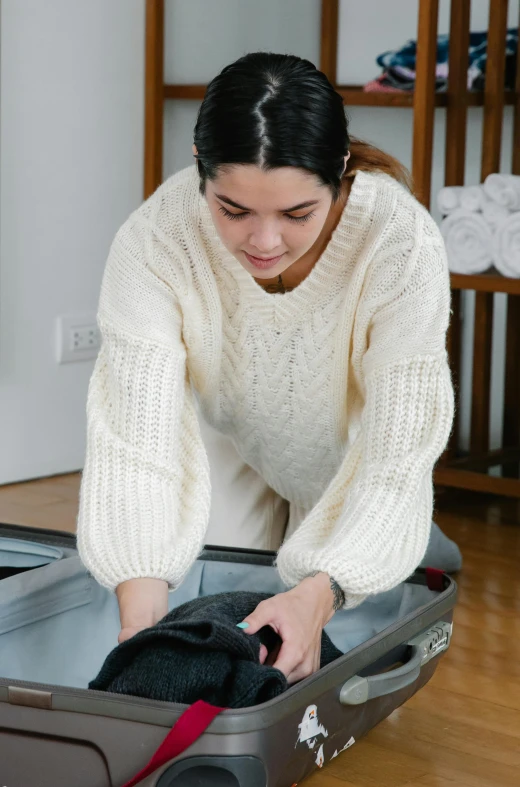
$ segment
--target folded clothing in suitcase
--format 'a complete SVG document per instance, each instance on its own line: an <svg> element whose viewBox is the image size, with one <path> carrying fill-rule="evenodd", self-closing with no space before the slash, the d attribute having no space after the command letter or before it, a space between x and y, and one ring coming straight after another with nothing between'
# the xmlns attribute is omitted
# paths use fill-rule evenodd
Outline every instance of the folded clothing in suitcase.
<svg viewBox="0 0 520 787"><path fill-rule="evenodd" d="M9 526L0 526L0 570L6 569L0 584L0 730L0 783L13 787L62 787L120 787L144 767L188 706L89 690L88 683L97 675L108 653L116 646L119 629L117 599L89 576L76 555L74 535ZM456 587L447 575L420 571L394 590L371 598L355 609L338 611L324 629L343 656L273 699L255 706L221 712L187 749L138 782L144 787L216 787L290 787L343 752L426 683L449 644ZM250 590L273 594L285 589L273 565L275 553L208 546L194 565L182 586L169 596L170 610L198 597L225 592Z"/></svg>
<svg viewBox="0 0 520 787"><path fill-rule="evenodd" d="M279 669L260 663L260 647L262 643L270 653L282 644L282 639L268 624L253 635L246 635L236 626L253 612L262 601L274 597L270 594L247 591L231 591L193 599L171 611L155 625L141 631L115 648L107 657L98 676L89 683L89 688L179 703L191 704L202 698L207 702L226 708L250 707L272 699L288 689L287 679ZM321 667L343 655L324 631L321 638Z"/></svg>

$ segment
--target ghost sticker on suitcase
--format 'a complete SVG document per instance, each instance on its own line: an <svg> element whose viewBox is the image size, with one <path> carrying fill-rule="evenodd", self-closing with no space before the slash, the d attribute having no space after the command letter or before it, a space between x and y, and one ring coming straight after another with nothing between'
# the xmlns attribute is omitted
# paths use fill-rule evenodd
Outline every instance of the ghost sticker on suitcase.
<svg viewBox="0 0 520 787"><path fill-rule="evenodd" d="M314 749L319 736L328 737L328 731L319 723L318 716L318 710L316 705L311 705L306 708L302 721L298 726L300 732L295 747L300 743L307 743L309 749Z"/></svg>

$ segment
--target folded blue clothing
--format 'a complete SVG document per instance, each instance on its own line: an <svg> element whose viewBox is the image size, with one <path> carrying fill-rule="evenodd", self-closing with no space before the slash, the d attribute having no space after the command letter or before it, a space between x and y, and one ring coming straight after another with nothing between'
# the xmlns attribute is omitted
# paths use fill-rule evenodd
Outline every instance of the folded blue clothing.
<svg viewBox="0 0 520 787"><path fill-rule="evenodd" d="M394 86L406 90L414 89L417 48L417 40L408 40L400 50L389 50L379 55L376 59L377 64L384 69L385 78ZM486 68L488 31L470 32L470 39L468 55L468 90L482 90ZM449 34L445 34L437 36L436 77L436 87L437 91L445 90L447 85L449 45ZM507 31L506 40L506 68L505 87L513 90L516 71L516 61L518 45L518 30L510 27Z"/></svg>
<svg viewBox="0 0 520 787"><path fill-rule="evenodd" d="M407 91L413 91L415 88L415 72L407 68L398 66L388 68L384 73L384 84ZM435 84L435 88L438 93L447 90L447 76L441 76L436 73Z"/></svg>

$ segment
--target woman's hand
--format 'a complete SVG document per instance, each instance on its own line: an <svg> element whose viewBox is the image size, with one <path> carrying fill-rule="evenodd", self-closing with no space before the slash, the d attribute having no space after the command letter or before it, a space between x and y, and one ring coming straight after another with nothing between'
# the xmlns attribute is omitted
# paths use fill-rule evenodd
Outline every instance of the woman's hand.
<svg viewBox="0 0 520 787"><path fill-rule="evenodd" d="M269 625L278 633L282 640L282 644L276 652L269 653L263 644L260 651L260 663L270 664L283 672L287 678L289 684L295 683L312 674L320 668L322 630L334 613L334 597L327 574L320 573L315 576L306 578L297 587L260 602L252 614L246 617L243 622L250 624L244 630L245 634L256 634L264 625Z"/></svg>
<svg viewBox="0 0 520 787"><path fill-rule="evenodd" d="M120 644L125 641L129 639L141 631L149 627L150 626L127 626L129 627L122 628L118 636L118 643Z"/></svg>
<svg viewBox="0 0 520 787"><path fill-rule="evenodd" d="M166 581L150 578L136 578L121 583L116 589L119 606L121 629L118 638L119 645L142 630L153 626L168 613L168 586Z"/></svg>

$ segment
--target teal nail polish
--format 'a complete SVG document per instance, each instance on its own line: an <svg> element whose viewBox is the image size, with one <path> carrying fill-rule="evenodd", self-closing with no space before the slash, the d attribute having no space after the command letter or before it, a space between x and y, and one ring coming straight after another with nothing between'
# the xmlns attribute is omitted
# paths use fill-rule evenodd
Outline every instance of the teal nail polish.
<svg viewBox="0 0 520 787"><path fill-rule="evenodd" d="M237 623L237 627L244 629L249 627L249 623L245 622L242 622L238 624Z"/></svg>

